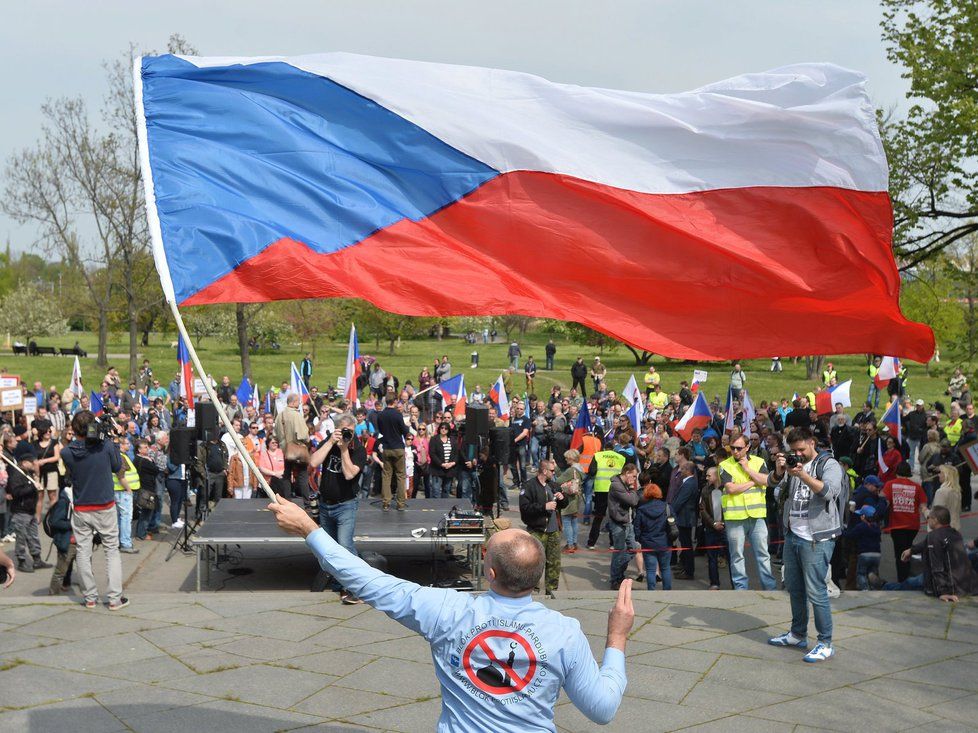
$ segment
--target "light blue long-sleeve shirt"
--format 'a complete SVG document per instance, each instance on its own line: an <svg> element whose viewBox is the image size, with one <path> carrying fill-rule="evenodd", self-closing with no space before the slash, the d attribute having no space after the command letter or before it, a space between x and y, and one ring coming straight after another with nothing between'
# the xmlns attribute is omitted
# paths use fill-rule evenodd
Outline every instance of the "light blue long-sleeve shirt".
<svg viewBox="0 0 978 733"><path fill-rule="evenodd" d="M472 595L446 589L428 588L381 573L341 547L321 528L307 535L306 542L325 570L333 575L341 585L372 606L421 635L430 643L436 673L442 689L442 711L437 730L441 732L481 731L508 733L555 731L554 708L562 686L575 706L592 721L605 725L613 719L626 688L624 652L608 647L599 669L579 622L533 601L531 597L510 598L496 594Z"/></svg>

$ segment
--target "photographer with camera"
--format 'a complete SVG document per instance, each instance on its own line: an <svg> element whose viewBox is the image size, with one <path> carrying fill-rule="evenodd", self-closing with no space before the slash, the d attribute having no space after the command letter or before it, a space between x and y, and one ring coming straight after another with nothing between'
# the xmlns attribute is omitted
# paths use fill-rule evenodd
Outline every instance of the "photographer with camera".
<svg viewBox="0 0 978 733"><path fill-rule="evenodd" d="M107 596L110 610L118 610L129 605L129 599L122 595L122 570L119 549L119 532L113 476L117 477L124 490L131 491L123 466L118 447L110 438L111 429L108 423L96 417L91 411L81 410L72 418L72 429L76 437L62 452L61 457L72 478L74 505L72 525L76 541L76 565L86 608L93 609L98 605L98 590L91 565L94 537L99 535L105 553L108 579Z"/></svg>
<svg viewBox="0 0 978 733"><path fill-rule="evenodd" d="M338 544L353 554L357 554L353 539L355 531L360 475L367 461L366 449L355 435L356 420L352 414L344 413L333 419L337 427L310 457L310 466L314 469L322 466L319 490L319 524ZM341 600L348 605L361 602L347 590L341 590ZM333 590L340 590L338 584L333 580Z"/></svg>
<svg viewBox="0 0 978 733"><path fill-rule="evenodd" d="M818 642L804 657L804 662L817 663L833 657L831 608L826 580L836 538L842 533L843 509L848 501L848 480L840 464L826 451L818 451L813 433L809 428L792 428L787 437L789 452L776 456L774 469L767 481L776 491L785 530L783 558L785 585L791 601L792 621L790 632L768 639L773 646L807 648L808 604L812 604Z"/></svg>

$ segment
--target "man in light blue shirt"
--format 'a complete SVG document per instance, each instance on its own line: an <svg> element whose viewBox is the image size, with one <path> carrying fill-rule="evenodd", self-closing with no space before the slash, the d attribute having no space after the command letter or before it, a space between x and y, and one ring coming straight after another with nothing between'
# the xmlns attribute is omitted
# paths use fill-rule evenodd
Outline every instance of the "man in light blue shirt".
<svg viewBox="0 0 978 733"><path fill-rule="evenodd" d="M340 546L299 507L287 501L269 505L283 531L304 538L324 569L353 594L424 637L430 643L436 673L442 688L443 707L437 731L481 731L523 733L534 731L555 731L554 708L562 686L577 709L597 724L607 724L614 718L626 687L624 649L634 619L630 579L623 582L609 617L606 649L601 667L595 661L579 622L533 601L530 595L544 571L544 551L540 542L523 530L509 529L496 533L488 542L485 563L490 591L482 596L425 587L380 572Z"/></svg>

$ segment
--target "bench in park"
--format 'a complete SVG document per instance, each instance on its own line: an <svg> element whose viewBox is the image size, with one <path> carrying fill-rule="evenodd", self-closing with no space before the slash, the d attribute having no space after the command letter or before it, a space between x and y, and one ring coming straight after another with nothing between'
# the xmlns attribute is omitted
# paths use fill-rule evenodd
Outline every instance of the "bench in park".
<svg viewBox="0 0 978 733"><path fill-rule="evenodd" d="M87 352L79 347L67 347L41 346L32 343L27 345L17 344L11 345L13 355L36 356L47 355L74 356L87 357Z"/></svg>

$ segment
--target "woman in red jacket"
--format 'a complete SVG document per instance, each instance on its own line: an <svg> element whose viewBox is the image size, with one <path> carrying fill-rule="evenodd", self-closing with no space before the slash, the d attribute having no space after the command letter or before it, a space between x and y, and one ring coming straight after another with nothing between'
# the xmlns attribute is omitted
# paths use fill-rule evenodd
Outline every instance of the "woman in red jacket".
<svg viewBox="0 0 978 733"><path fill-rule="evenodd" d="M879 473L879 477L884 484L889 481L894 480L897 476L896 469L904 459L902 453L896 440L893 436L887 436L885 442L885 451L882 458L886 470L881 469Z"/></svg>

